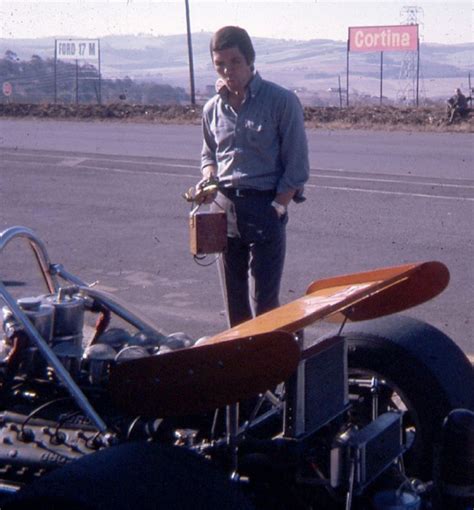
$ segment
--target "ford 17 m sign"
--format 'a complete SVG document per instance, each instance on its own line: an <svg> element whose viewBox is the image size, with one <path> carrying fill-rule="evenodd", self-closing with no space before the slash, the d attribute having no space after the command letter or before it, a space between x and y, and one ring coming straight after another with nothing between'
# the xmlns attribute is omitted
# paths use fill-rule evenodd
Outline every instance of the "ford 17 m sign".
<svg viewBox="0 0 474 510"><path fill-rule="evenodd" d="M349 27L349 51L369 52L404 51L417 51L418 47L418 25L396 25L392 26Z"/></svg>
<svg viewBox="0 0 474 510"><path fill-rule="evenodd" d="M68 39L66 40L56 40L56 58L59 60L85 60L90 61L99 59L99 41L90 39Z"/></svg>

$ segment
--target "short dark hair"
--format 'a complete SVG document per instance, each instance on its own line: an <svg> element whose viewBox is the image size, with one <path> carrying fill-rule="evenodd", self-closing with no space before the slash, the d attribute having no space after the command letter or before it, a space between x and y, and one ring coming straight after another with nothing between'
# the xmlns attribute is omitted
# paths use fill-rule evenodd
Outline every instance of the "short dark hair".
<svg viewBox="0 0 474 510"><path fill-rule="evenodd" d="M248 65L253 65L255 61L255 51L249 35L244 29L236 26L225 26L215 32L215 33L211 39L210 46L211 58L213 51L219 51L233 47L237 47L244 56Z"/></svg>

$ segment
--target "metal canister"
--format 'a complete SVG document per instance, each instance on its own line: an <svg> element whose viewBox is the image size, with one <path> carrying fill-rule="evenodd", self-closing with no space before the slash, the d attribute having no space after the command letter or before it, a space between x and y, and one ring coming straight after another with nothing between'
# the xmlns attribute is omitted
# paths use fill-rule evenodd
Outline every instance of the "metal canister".
<svg viewBox="0 0 474 510"><path fill-rule="evenodd" d="M80 348L82 343L84 322L84 301L82 297L65 292L61 289L56 297L52 299L51 303L54 307L53 345L63 342L70 342Z"/></svg>
<svg viewBox="0 0 474 510"><path fill-rule="evenodd" d="M18 305L26 315L43 339L49 343L52 341L53 328L54 308L50 305L44 303L42 297L38 297L20 298L18 301Z"/></svg>
<svg viewBox="0 0 474 510"><path fill-rule="evenodd" d="M54 307L44 302L44 295L37 297L21 298L17 301L19 306L44 340L51 345L54 320ZM21 357L21 364L22 368L27 374L35 376L44 375L47 365L46 361L40 353L36 344L30 339L22 350Z"/></svg>

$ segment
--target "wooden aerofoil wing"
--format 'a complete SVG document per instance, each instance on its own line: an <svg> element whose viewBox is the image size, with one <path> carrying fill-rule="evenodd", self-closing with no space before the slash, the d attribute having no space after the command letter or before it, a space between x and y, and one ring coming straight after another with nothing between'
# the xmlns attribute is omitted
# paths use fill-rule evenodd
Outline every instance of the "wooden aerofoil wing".
<svg viewBox="0 0 474 510"><path fill-rule="evenodd" d="M110 379L110 387L113 398L120 407L131 414L162 416L176 416L208 411L256 395L287 379L297 367L302 352L291 334L320 320L333 319L366 320L401 311L429 300L444 290L449 280L449 272L443 264L438 262L423 262L335 277L313 282L309 287L305 296L205 340L200 345L155 356L125 362L113 368Z"/></svg>
<svg viewBox="0 0 474 510"><path fill-rule="evenodd" d="M235 338L264 333L277 330L293 333L321 320L332 319L366 320L398 312L422 303L434 297L445 289L449 281L449 271L441 262L423 262L379 269L371 271L335 277L313 282L309 287L305 296L225 331L208 339L205 343L217 343Z"/></svg>
<svg viewBox="0 0 474 510"><path fill-rule="evenodd" d="M429 300L441 293L448 285L450 276L447 267L438 261L427 262L386 268L350 275L336 277L313 282L307 289L306 294L313 294L319 291L340 285L363 285L367 282L377 283L381 281L381 288L367 293L348 307L327 318L333 321L339 321L346 318L352 321L368 320L399 312L416 306Z"/></svg>
<svg viewBox="0 0 474 510"><path fill-rule="evenodd" d="M300 358L300 349L292 335L284 332L271 332L265 334L235 339L231 341L197 346L173 351L160 355L128 361L114 367L110 377L110 388L113 399L119 407L132 415L157 416L161 417L186 415L208 411L254 396L267 390L288 379L296 369Z"/></svg>

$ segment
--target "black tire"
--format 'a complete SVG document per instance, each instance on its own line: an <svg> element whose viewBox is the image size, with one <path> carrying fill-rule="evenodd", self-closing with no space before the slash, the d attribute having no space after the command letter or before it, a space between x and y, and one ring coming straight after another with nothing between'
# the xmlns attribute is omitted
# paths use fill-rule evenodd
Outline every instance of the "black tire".
<svg viewBox="0 0 474 510"><path fill-rule="evenodd" d="M22 489L7 503L2 506L2 510L166 510L249 510L253 508L235 484L231 482L226 474L198 455L183 448L136 442L112 447L84 457L50 473Z"/></svg>
<svg viewBox="0 0 474 510"><path fill-rule="evenodd" d="M409 475L425 480L433 479L433 465L436 452L439 446L442 424L444 419L451 410L458 408L474 410L474 371L469 361L460 348L445 334L428 324L414 319L402 316L392 316L371 321L350 324L344 328L342 336L346 338L348 346L348 361L350 378L358 375L365 377L377 376L383 381L379 414L390 409L396 408L405 410L404 427L409 450L405 456L405 465ZM368 414L368 409L359 409L361 414Z"/></svg>

